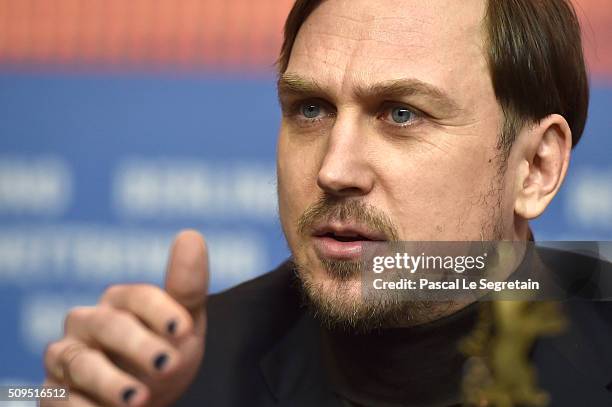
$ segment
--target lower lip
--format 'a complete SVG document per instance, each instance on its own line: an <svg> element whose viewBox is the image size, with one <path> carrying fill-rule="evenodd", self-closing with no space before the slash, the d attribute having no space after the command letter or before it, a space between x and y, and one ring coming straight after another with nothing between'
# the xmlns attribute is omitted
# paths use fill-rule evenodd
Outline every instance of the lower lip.
<svg viewBox="0 0 612 407"><path fill-rule="evenodd" d="M363 246L366 241L351 241L347 242L339 241L330 237L322 236L320 237L314 237L314 248L318 255L322 258L336 260L356 260L362 257L363 251Z"/></svg>

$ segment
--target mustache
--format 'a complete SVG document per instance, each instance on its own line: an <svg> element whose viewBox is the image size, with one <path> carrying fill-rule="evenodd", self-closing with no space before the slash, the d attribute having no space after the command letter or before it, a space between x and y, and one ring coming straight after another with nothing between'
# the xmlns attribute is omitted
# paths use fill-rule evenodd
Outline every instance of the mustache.
<svg viewBox="0 0 612 407"><path fill-rule="evenodd" d="M370 229L382 233L390 241L399 241L399 236L398 229L387 215L373 206L359 200L334 197L329 195L323 195L318 201L305 210L298 220L297 227L298 233L302 236L306 236L310 235L314 225L323 222L337 221L358 223L364 225Z"/></svg>

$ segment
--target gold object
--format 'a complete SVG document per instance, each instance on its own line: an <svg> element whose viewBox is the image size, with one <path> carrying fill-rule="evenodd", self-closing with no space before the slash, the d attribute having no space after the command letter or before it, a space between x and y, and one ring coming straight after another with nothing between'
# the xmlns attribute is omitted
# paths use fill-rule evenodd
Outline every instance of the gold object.
<svg viewBox="0 0 612 407"><path fill-rule="evenodd" d="M530 363L529 354L538 337L561 333L567 324L561 312L559 304L551 302L511 301L496 301L482 304L480 317L475 329L461 344L461 351L469 357L463 382L464 405L483 407L516 407L520 406L539 407L547 406L549 402L549 395L537 386L536 368Z"/></svg>

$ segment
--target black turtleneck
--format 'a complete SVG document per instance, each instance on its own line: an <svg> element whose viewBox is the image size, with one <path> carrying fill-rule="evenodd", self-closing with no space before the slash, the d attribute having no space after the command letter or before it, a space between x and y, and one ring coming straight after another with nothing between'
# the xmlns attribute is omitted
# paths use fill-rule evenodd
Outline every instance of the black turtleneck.
<svg viewBox="0 0 612 407"><path fill-rule="evenodd" d="M447 407L460 405L460 392L462 374L465 357L458 351L458 343L473 329L478 317L478 304L473 304L449 316L429 323L407 328L384 329L366 334L357 335L349 332L322 329L322 353L331 388L350 406L408 406Z"/></svg>
<svg viewBox="0 0 612 407"><path fill-rule="evenodd" d="M348 406L405 407L450 407L459 406L461 401L461 381L466 357L458 349L459 342L472 332L478 319L481 303L474 303L451 315L429 323L407 328L384 329L367 334L321 329L323 362L326 368L329 383L332 389ZM538 298L544 300L566 300L572 298L599 298L595 289L600 286L593 278L597 276L595 264L597 260L577 254L565 253L555 250L530 248L511 277L525 280L530 277L540 282L542 287Z"/></svg>

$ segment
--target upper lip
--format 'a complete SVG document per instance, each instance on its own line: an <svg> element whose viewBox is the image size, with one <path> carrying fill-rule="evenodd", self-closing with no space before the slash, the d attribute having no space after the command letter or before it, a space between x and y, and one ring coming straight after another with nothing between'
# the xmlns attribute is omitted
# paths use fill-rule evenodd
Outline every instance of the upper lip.
<svg viewBox="0 0 612 407"><path fill-rule="evenodd" d="M319 237L329 234L331 234L342 237L361 237L365 240L380 241L388 240L386 235L382 231L373 230L365 225L355 223L333 222L328 222L314 225L312 236Z"/></svg>

